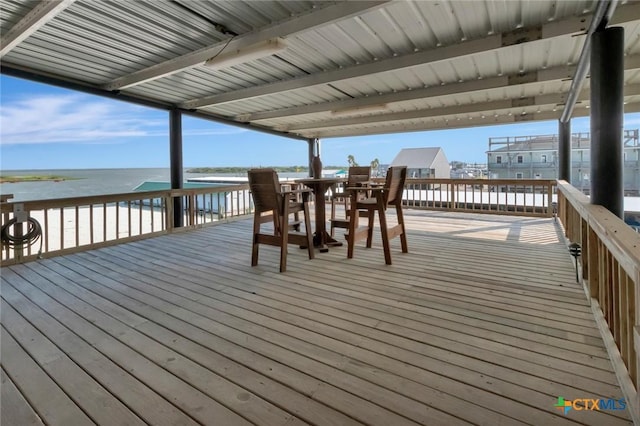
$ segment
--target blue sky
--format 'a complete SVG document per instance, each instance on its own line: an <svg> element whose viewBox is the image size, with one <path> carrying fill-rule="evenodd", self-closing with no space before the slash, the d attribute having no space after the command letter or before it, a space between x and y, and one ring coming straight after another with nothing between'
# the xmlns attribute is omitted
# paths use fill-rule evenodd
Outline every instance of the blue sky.
<svg viewBox="0 0 640 426"><path fill-rule="evenodd" d="M4 170L25 169L109 168L169 167L168 113L135 105L0 75L0 168ZM347 165L347 155L353 155L359 163L366 164L377 157L382 164L390 163L401 148L436 146L442 147L449 161L485 162L489 137L557 134L557 121L543 122L479 127L475 128L346 138L330 138L322 140L322 157L324 165ZM273 136L189 117L183 117L183 162L185 167L228 166L282 166L305 165L307 161L307 142ZM572 132L589 131L589 122L587 118L572 119ZM640 114L630 114L625 117L625 128L636 128L640 123Z"/></svg>

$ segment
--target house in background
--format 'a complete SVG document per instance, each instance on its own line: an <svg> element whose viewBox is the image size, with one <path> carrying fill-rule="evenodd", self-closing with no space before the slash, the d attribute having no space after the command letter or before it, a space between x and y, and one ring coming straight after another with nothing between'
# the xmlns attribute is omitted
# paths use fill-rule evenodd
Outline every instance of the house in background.
<svg viewBox="0 0 640 426"><path fill-rule="evenodd" d="M424 148L406 148L401 150L392 161L391 166L408 166L407 176L409 178L450 178L450 166L442 148L436 147L426 147Z"/></svg>
<svg viewBox="0 0 640 426"><path fill-rule="evenodd" d="M500 179L558 179L558 135L539 135L535 136L498 137L489 139L488 164L489 178ZM571 137L571 184L587 193L590 187L590 133L574 133ZM624 161L623 173L625 194L636 195L640 193L640 155L639 130L624 130L624 145L623 149Z"/></svg>
<svg viewBox="0 0 640 426"><path fill-rule="evenodd" d="M212 213L220 215L221 217L225 214L232 214L235 209L239 209L252 208L253 204L249 190L236 191L230 191L220 192L216 194L200 194L195 197L195 201L197 209L200 213ZM237 184L241 184L249 179L241 177L227 177L221 178L209 177L207 178L193 178L183 184L183 189L194 189ZM170 190L171 186L170 182L162 181L145 181L133 189L134 192L161 191L166 191ZM153 198L155 199L143 200L140 203L144 206L163 207L164 198ZM200 182L194 182L191 180L200 180ZM133 203L138 204L135 200Z"/></svg>

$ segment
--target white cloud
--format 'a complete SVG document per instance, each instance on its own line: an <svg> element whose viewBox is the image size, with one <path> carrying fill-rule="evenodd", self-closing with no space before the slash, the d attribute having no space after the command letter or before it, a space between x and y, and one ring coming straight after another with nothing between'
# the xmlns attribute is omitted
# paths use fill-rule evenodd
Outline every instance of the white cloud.
<svg viewBox="0 0 640 426"><path fill-rule="evenodd" d="M126 138L151 136L167 133L168 121L156 118L142 107L124 103L119 103L79 94L63 95L40 95L31 96L11 102L3 102L0 111L0 142L4 145L12 144L69 143L117 143Z"/></svg>

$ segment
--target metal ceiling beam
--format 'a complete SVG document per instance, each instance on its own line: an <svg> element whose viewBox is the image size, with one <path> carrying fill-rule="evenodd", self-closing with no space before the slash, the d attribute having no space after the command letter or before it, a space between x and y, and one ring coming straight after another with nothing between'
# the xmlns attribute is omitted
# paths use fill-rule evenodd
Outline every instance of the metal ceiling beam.
<svg viewBox="0 0 640 426"><path fill-rule="evenodd" d="M485 113L492 116L496 111L507 110L535 106L563 105L568 99L569 93L553 93L549 94L522 98L507 99L444 107L391 113L375 114L363 116L349 117L331 120L326 119L311 123L305 123L284 127L287 131L305 131L334 127L341 127L376 123L381 122L401 121L431 117L447 116L463 114ZM640 84L625 86L625 96L631 96L640 95ZM590 93L588 90L583 90L575 101L588 101Z"/></svg>
<svg viewBox="0 0 640 426"><path fill-rule="evenodd" d="M377 123L386 123L394 121L401 121L431 117L435 117L451 115L476 113L491 110L500 110L513 108L513 103L511 99L505 100L498 100L474 104L456 105L446 107L378 114L329 120L324 120L282 127L290 131L303 131L316 130L324 128L332 128Z"/></svg>
<svg viewBox="0 0 640 426"><path fill-rule="evenodd" d="M182 114L205 120L212 121L231 126L259 132L285 138L304 141L306 142L308 138L297 133L276 130L272 128L262 126L258 124L242 123L232 121L225 117L206 112L187 110L181 110Z"/></svg>
<svg viewBox="0 0 640 426"><path fill-rule="evenodd" d="M350 108L365 107L369 105L390 104L396 102L412 101L432 97L454 95L517 86L525 87L529 84L569 79L575 73L575 66L567 65L508 76L485 78L481 80L475 80L430 87L424 89L410 90L373 96L299 106L235 116L237 120L245 122L252 122L292 116L325 112ZM640 69L640 55L633 55L625 58L625 71Z"/></svg>
<svg viewBox="0 0 640 426"><path fill-rule="evenodd" d="M32 9L4 35L0 41L0 58L1 58L57 15L66 8L76 1L74 0L42 0Z"/></svg>
<svg viewBox="0 0 640 426"><path fill-rule="evenodd" d="M612 16L617 4L617 0L600 0L597 5L595 12L586 35L584 43L569 93L569 98L567 102L560 118L560 122L566 123L570 120L574 106L576 102L576 98L581 89L590 67L591 36L598 29L606 26Z"/></svg>
<svg viewBox="0 0 640 426"><path fill-rule="evenodd" d="M174 74L181 71L203 64L208 59L220 53L222 49L229 51L237 50L273 38L290 36L303 31L307 31L316 27L322 26L376 9L387 3L391 0L380 0L368 1L348 1L313 10L284 21L256 31L236 36L230 40L226 39L218 43L152 66L114 80L104 85L103 88L107 90L120 90Z"/></svg>
<svg viewBox="0 0 640 426"><path fill-rule="evenodd" d="M499 34L488 38L416 53L384 60L310 75L265 85L246 88L184 102L181 106L188 109L243 100L318 85L325 84L368 75L387 72L433 62L448 60L457 57L465 56L499 48L502 40Z"/></svg>
<svg viewBox="0 0 640 426"><path fill-rule="evenodd" d="M473 92L505 87L509 85L509 76L502 76L462 82L424 88L364 97L348 99L337 101L298 106L237 116L237 119L250 122L299 115L311 114L345 109L365 107L371 105L386 104L416 100L433 97ZM529 82L551 81L567 78L572 74L572 67L565 66L544 71L545 75L540 72L527 73Z"/></svg>
<svg viewBox="0 0 640 426"><path fill-rule="evenodd" d="M448 122L443 118L420 123L398 123L389 125L385 124L375 127L355 130L351 128L338 129L315 132L302 132L308 137L328 138L343 137L351 137L384 134L437 130L453 129L484 126L489 125L498 125L520 123L526 121L541 121L558 120L561 113L560 111L543 111L539 113L528 113L525 117L503 115L496 117L487 115L484 119L480 117L473 117L473 120L463 118L459 120L449 118ZM625 114L628 113L640 112L640 102L635 102L625 105ZM590 109L584 108L577 108L574 112L574 117L584 117L589 116Z"/></svg>
<svg viewBox="0 0 640 426"><path fill-rule="evenodd" d="M231 102L324 84L380 73L391 72L397 70L466 56L505 48L517 44L548 40L556 37L584 33L587 29L587 19L583 17L572 17L566 19L547 23L538 27L499 34L479 39L383 60L310 75L260 86L247 88L209 96L185 102L180 106L189 109ZM640 5L632 4L627 7L636 11L640 10Z"/></svg>
<svg viewBox="0 0 640 426"><path fill-rule="evenodd" d="M371 128L358 129L356 132L351 128L328 130L317 132L308 132L308 134L313 134L323 138L360 136L371 135L436 130L451 129L507 124L517 123L525 121L537 121L558 119L560 112L547 111L549 112L533 113L527 114L526 119L518 116L510 115L503 115L498 117L488 116L484 118L478 117L474 117L470 119L461 118L460 120L452 119L447 120L443 118L426 122L410 123L385 124Z"/></svg>

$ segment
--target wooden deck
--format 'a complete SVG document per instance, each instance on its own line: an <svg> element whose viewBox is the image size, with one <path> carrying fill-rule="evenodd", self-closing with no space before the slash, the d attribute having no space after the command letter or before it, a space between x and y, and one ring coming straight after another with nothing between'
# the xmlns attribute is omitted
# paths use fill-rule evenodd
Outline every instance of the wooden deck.
<svg viewBox="0 0 640 426"><path fill-rule="evenodd" d="M397 239L392 242L393 266L386 266L378 240L373 249L357 248L354 259L346 260L346 245L307 260L306 251L291 246L287 273L278 274L278 249L262 246L259 267L250 267L250 219L2 269L1 307L2 425L130 425L351 424L401 425L514 424L549 425L567 424L614 425L631 423L627 411L570 411L565 415L554 406L558 398L621 399L622 395L582 288L576 284L572 261L561 238L559 225L548 219L407 210L410 253L401 255Z"/></svg>

